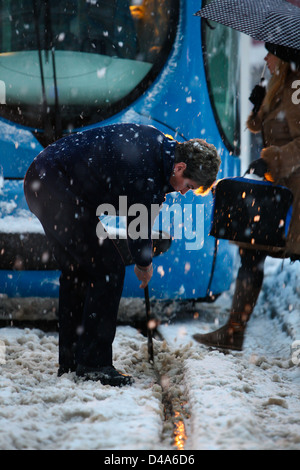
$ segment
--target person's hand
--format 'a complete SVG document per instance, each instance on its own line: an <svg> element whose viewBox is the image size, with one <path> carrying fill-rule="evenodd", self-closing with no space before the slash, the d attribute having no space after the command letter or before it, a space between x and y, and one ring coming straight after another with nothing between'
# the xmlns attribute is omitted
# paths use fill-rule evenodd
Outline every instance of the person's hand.
<svg viewBox="0 0 300 470"><path fill-rule="evenodd" d="M264 178L266 173L268 172L268 167L266 161L262 158L258 158L258 159L253 161L249 166L245 174L254 174L262 178Z"/></svg>
<svg viewBox="0 0 300 470"><path fill-rule="evenodd" d="M265 97L266 93L266 89L264 86L260 85L256 85L253 89L250 95L249 99L254 105L254 107L252 111L255 116L258 112Z"/></svg>
<svg viewBox="0 0 300 470"><path fill-rule="evenodd" d="M139 281L141 281L140 288L145 288L151 279L151 278L153 274L153 267L152 262L149 266L145 266L147 267L135 265L134 270L135 273Z"/></svg>

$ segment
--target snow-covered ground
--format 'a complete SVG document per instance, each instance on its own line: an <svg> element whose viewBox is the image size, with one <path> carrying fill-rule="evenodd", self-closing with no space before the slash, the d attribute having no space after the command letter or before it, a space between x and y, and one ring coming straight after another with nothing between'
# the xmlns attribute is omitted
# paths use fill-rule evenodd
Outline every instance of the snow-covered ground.
<svg viewBox="0 0 300 470"><path fill-rule="evenodd" d="M296 345L300 337L300 264L272 260L268 258L264 287L248 328L244 351L225 354L207 349L192 340L192 333L213 330L226 320L232 292L225 293L213 304L196 304L194 317L159 326L165 341L154 340L155 360L152 366L147 360L147 340L134 327L119 326L114 345L115 367L134 376L135 384L131 387L115 388L92 382L76 382L72 373L57 378L57 334L38 330L9 327L0 329L0 449L42 449L164 450L245 449L269 450L273 449L300 450L300 346Z"/></svg>

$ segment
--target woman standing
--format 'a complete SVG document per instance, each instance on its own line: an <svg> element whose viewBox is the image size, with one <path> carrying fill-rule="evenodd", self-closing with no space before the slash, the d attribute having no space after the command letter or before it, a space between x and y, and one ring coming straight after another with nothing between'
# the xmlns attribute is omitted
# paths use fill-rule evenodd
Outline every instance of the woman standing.
<svg viewBox="0 0 300 470"><path fill-rule="evenodd" d="M284 250L251 245L240 248L241 265L239 269L229 318L226 324L216 331L206 334L198 334L194 336L197 341L208 346L217 347L223 349L242 350L246 325L255 306L263 283L264 271L264 264L266 256L289 257L293 260L300 259L300 105L297 98L297 91L300 87L300 51L292 48L266 43L267 54L265 59L271 75L266 94L254 108L247 121L247 126L252 133L262 133L264 147L261 152L261 157L251 164L247 172L255 173L289 188L294 196L292 217Z"/></svg>

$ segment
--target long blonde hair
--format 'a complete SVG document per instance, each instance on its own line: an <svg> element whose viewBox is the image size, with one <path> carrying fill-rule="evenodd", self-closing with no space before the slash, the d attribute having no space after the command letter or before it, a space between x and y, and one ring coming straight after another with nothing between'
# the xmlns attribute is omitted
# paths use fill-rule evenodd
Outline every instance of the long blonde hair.
<svg viewBox="0 0 300 470"><path fill-rule="evenodd" d="M285 84L288 73L290 69L290 63L280 60L277 66L276 70L272 75L269 81L268 85L267 92L262 105L262 109L263 113L268 113L272 108L275 102L276 95L283 89Z"/></svg>

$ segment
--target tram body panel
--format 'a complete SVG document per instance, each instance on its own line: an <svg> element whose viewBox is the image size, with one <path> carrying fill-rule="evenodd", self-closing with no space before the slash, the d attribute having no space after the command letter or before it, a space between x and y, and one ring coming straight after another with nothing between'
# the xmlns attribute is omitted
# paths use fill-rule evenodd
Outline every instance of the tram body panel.
<svg viewBox="0 0 300 470"><path fill-rule="evenodd" d="M192 15L200 8L196 0L177 2L168 0L168 4L179 5L177 26L172 45L160 69L151 81L149 76L156 63L144 60L133 65L133 58L112 58L99 53L88 60L88 54L80 51L58 50L55 58L58 69L56 90L51 86L51 50L46 61L46 54L42 55L42 62L48 106L55 108L55 92L58 88L62 112L61 119L64 124L77 112L84 96L85 104L93 103L93 87L101 83L102 100L109 96L110 84L113 89L112 111L105 116L88 120L83 110L83 126L78 126L78 119L73 120L71 128L65 127L64 133L121 122L132 122L152 125L180 142L195 137L203 138L217 147L222 159L219 178L239 174L240 162L238 157L225 143L212 101L202 50L203 33L200 20ZM0 54L0 71L6 69L5 81L11 80L6 93L6 103L0 106L0 155L3 172L0 196L0 242L3 252L12 250L11 263L3 253L0 275L1 292L9 297L57 297L59 285L59 272L53 269L31 269L17 257L18 251L30 233L42 234L41 225L28 210L23 192L23 180L25 172L33 159L44 148L41 126L33 127L34 113L29 114L31 101L35 103L32 109L41 109L38 105L39 85L37 51L27 51L28 64L26 60L26 52L21 51L17 57L12 54ZM160 299L190 299L207 298L209 288L209 295L217 295L229 289L232 279L236 249L225 241L220 241L215 259L215 239L209 236L212 208L212 193L202 198L189 191L185 196L175 193L168 194L160 217L155 221L154 230L168 231L172 241L169 250L154 258L154 273L150 285L151 296ZM143 295L133 271L133 266L127 266L123 297L139 297ZM35 60L35 66L31 71L30 90L25 86L13 95L9 90L17 90L21 80L16 63L22 63L25 70ZM180 215L179 219L174 216L168 220L168 209L178 208ZM178 225L186 222L189 232L178 234ZM80 64L84 65L82 74L85 78L75 76ZM18 106L25 110L20 120L15 113ZM134 78L128 84L128 73L134 69ZM67 104L73 92L72 105L68 108ZM73 52L76 64L70 60ZM135 92L141 82L144 87ZM184 221L186 212L190 216ZM36 123L41 124L41 116ZM49 255L45 249L45 259ZM18 102L11 105L13 99ZM118 63L123 65L118 70ZM145 80L150 82L146 87Z"/></svg>

